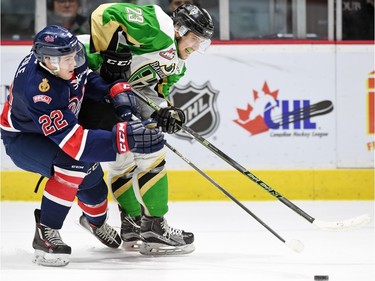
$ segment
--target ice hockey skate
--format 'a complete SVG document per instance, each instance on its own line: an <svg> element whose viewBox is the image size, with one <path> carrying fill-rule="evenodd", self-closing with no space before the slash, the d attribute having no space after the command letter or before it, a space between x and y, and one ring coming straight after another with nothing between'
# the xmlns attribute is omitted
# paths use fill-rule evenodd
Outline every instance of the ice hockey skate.
<svg viewBox="0 0 375 281"><path fill-rule="evenodd" d="M173 228L168 225L166 219L162 217L149 217L143 216L141 220L141 225L140 234L142 239L142 243L139 250L141 254L146 255L172 255L187 254L192 252L196 249L193 244L194 240L194 237L193 233L183 231L183 230Z"/></svg>
<svg viewBox="0 0 375 281"><path fill-rule="evenodd" d="M109 225L105 222L101 226L97 226L89 222L86 216L82 215L79 220L80 225L86 229L91 233L101 242L105 245L111 248L118 248L121 244L122 243L121 238L115 229L114 229Z"/></svg>
<svg viewBox="0 0 375 281"><path fill-rule="evenodd" d="M129 216L125 214L125 213L121 211L121 238L123 242L122 247L123 248L127 251L139 251L139 248L142 243L140 235L140 230L141 218L140 216L134 217Z"/></svg>
<svg viewBox="0 0 375 281"><path fill-rule="evenodd" d="M35 250L34 256L32 261L39 265L55 267L65 266L69 263L69 259L71 252L71 247L67 245L63 242L58 230L50 228L41 224L40 221L41 211L37 208L34 213L36 223L36 227L35 234L32 245Z"/></svg>

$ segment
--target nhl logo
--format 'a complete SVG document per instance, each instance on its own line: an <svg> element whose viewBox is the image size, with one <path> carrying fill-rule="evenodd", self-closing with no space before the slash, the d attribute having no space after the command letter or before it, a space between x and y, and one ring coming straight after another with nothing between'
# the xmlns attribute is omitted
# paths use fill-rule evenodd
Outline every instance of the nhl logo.
<svg viewBox="0 0 375 281"><path fill-rule="evenodd" d="M184 111L186 119L185 125L189 127L202 136L207 137L213 134L216 130L219 124L219 116L216 104L216 102L219 91L212 88L212 87L208 80L204 85L200 86L196 85L192 82L190 82L186 85L182 86L175 85L172 89L169 98L174 105ZM173 135L178 137L191 139L193 138L182 130Z"/></svg>

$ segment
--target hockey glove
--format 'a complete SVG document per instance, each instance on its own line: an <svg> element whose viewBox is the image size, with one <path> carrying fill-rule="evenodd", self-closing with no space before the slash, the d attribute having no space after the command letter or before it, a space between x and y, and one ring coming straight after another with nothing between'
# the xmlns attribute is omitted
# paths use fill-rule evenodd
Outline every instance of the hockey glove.
<svg viewBox="0 0 375 281"><path fill-rule="evenodd" d="M145 127L145 123L143 123L139 120L135 121L117 123L114 127L113 130L115 149L119 154L123 154L130 151L137 153L152 153L158 151L163 148L165 143L164 136L157 128L149 128Z"/></svg>
<svg viewBox="0 0 375 281"><path fill-rule="evenodd" d="M111 87L109 97L110 95L110 100L115 109L117 115L121 121L130 121L132 114L138 116L138 111L139 111L134 93L132 91L131 85L126 82L117 83Z"/></svg>
<svg viewBox="0 0 375 281"><path fill-rule="evenodd" d="M130 73L130 67L132 60L132 55L129 49L127 49L120 53L113 51L102 51L101 54L103 61L100 71L100 75L103 79L109 83L113 82L120 79L124 79L128 80Z"/></svg>
<svg viewBox="0 0 375 281"><path fill-rule="evenodd" d="M185 122L185 116L184 112L180 109L173 106L169 106L169 107L159 109L159 110L154 112L151 116L157 123L158 127L161 127L162 131L170 134L178 132L181 128L181 127Z"/></svg>

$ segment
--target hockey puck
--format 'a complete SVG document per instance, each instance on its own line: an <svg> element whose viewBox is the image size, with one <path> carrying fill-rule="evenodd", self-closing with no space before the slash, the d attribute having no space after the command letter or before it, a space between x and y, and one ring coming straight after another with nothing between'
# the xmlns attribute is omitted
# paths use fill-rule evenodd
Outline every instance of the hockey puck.
<svg viewBox="0 0 375 281"><path fill-rule="evenodd" d="M315 281L325 281L329 280L329 276L327 275L315 275L314 278Z"/></svg>

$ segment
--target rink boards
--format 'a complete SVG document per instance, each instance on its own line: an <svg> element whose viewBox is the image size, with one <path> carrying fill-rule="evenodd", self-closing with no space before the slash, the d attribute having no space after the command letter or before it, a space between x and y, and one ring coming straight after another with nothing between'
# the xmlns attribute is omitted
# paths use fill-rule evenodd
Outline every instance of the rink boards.
<svg viewBox="0 0 375 281"><path fill-rule="evenodd" d="M267 184L273 189L287 198L293 200L374 200L374 170L370 169L363 169L357 170L349 169L347 170L277 170L269 171L263 170L250 171ZM169 189L169 197L171 201L223 200L229 200L218 188L195 171L175 171L171 170L168 174L170 184ZM20 200L29 201L40 200L46 179L43 181L37 194L34 193L34 189L39 178L37 174L18 171L4 171L1 176L1 200ZM207 171L207 174L218 184L229 192L239 200L272 200L276 199L258 185L237 171ZM108 199L112 200L111 195Z"/></svg>
<svg viewBox="0 0 375 281"><path fill-rule="evenodd" d="M187 74L176 86L171 95L174 103L184 110L188 121L187 125L288 199L374 200L374 185L375 77L373 44L360 44L313 41L301 43L291 41L278 44L255 42L226 44L218 42L210 47L207 53L194 55L187 63ZM201 169L205 171L219 184L241 200L271 200L275 198L219 158L214 153L185 134L181 133L174 136L166 136L169 143ZM216 188L169 150L167 158L167 167L170 184L170 200L223 200L227 198ZM1 145L1 200L38 200L42 195L43 182L38 194L32 193L39 178L37 174L29 174L18 170L5 154L3 145ZM5 96L19 62L30 51L30 44L15 46L2 46L1 55L1 103L5 102ZM329 100L334 110L326 114L277 127L270 127L278 117L281 121L296 109Z"/></svg>

